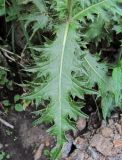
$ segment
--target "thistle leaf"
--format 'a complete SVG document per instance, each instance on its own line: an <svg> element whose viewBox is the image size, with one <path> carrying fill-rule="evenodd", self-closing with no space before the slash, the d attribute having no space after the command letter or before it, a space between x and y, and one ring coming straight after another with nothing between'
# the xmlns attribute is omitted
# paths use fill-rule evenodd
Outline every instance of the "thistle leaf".
<svg viewBox="0 0 122 160"><path fill-rule="evenodd" d="M104 19L106 19L106 10L112 11L111 12L113 15L116 14L122 15L121 8L116 4L119 2L121 2L121 0L96 0L92 1L86 1L88 2L86 6L84 2L84 8L80 11L74 15L73 19L80 20L84 20L82 19L86 16L87 17L91 17L92 14L92 17L95 12L96 14L101 16Z"/></svg>
<svg viewBox="0 0 122 160"><path fill-rule="evenodd" d="M46 45L43 51L44 55L50 57L47 59L47 63L46 65L40 64L40 69L38 75L45 75L49 74L50 75L47 84L39 87L37 91L36 89L31 96L25 97L27 98L38 99L36 100L47 99L48 97L52 100L51 101L48 107L43 114L40 120L41 122L43 121L50 122L54 120L55 124L49 130L51 134L56 136L57 138L57 142L60 149L61 147L65 141L65 131L69 130L70 129L74 129L74 127L68 119L68 116L73 119L76 120L78 116L85 116L80 112L80 108L76 106L70 96L74 90L76 94L77 93L81 94L81 90L80 93L79 92L79 88L77 88L75 82L73 82L73 78L71 73L73 70L73 62L75 55L75 51L79 47L77 43L77 38L76 29L74 25L70 25L68 22L67 24L63 24L58 28L56 40L50 45ZM84 93L83 91L82 94Z"/></svg>

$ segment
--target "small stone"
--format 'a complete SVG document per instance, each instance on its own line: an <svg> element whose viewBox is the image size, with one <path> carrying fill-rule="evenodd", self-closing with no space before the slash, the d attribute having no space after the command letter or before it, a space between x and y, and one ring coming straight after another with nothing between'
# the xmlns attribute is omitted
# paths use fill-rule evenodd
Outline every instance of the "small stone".
<svg viewBox="0 0 122 160"><path fill-rule="evenodd" d="M75 145L77 149L84 150L87 148L88 144L88 142L83 138L77 137L74 142L74 146Z"/></svg>
<svg viewBox="0 0 122 160"><path fill-rule="evenodd" d="M112 127L113 123L114 125L114 120L113 119L109 119L108 122L110 127Z"/></svg>
<svg viewBox="0 0 122 160"><path fill-rule="evenodd" d="M86 160L92 160L94 159L90 157Z"/></svg>
<svg viewBox="0 0 122 160"><path fill-rule="evenodd" d="M121 147L122 149L122 139L117 139L119 140L115 140L113 141L114 147Z"/></svg>
<svg viewBox="0 0 122 160"><path fill-rule="evenodd" d="M85 156L85 153L77 149L71 154L71 156L67 159L70 160L84 160Z"/></svg>
<svg viewBox="0 0 122 160"><path fill-rule="evenodd" d="M114 140L119 140L121 137L118 133L114 135Z"/></svg>
<svg viewBox="0 0 122 160"><path fill-rule="evenodd" d="M106 127L107 123L105 120L102 120L101 127Z"/></svg>
<svg viewBox="0 0 122 160"><path fill-rule="evenodd" d="M118 119L119 118L119 114L117 113L113 113L111 116L112 119Z"/></svg>
<svg viewBox="0 0 122 160"><path fill-rule="evenodd" d="M39 160L41 158L43 149L44 149L44 144L41 144L37 150L34 156L34 160Z"/></svg>
<svg viewBox="0 0 122 160"><path fill-rule="evenodd" d="M113 144L110 140L109 138L106 138L99 134L96 134L96 136L95 134L91 140L91 146L96 148L97 150L98 151L104 155L107 156L111 155L112 150L113 146Z"/></svg>
<svg viewBox="0 0 122 160"><path fill-rule="evenodd" d="M94 148L90 146L88 147L88 151L93 159L96 160L100 159L99 158L99 155L95 148Z"/></svg>
<svg viewBox="0 0 122 160"><path fill-rule="evenodd" d="M5 144L5 147L8 147L9 145L10 144Z"/></svg>
<svg viewBox="0 0 122 160"><path fill-rule="evenodd" d="M80 132L82 130L86 127L86 119L82 118L79 118L77 122L76 121L76 126Z"/></svg>
<svg viewBox="0 0 122 160"><path fill-rule="evenodd" d="M62 150L62 158L66 158L70 152L72 147L72 142L67 142L64 146Z"/></svg>
<svg viewBox="0 0 122 160"><path fill-rule="evenodd" d="M114 157L112 156L113 157L108 157L108 159L106 160L122 160L122 154L119 154Z"/></svg>
<svg viewBox="0 0 122 160"><path fill-rule="evenodd" d="M122 135L122 128L120 124L116 123L115 125L117 130L120 135Z"/></svg>
<svg viewBox="0 0 122 160"><path fill-rule="evenodd" d="M85 159L88 159L89 157L89 156L86 152L85 154Z"/></svg>
<svg viewBox="0 0 122 160"><path fill-rule="evenodd" d="M0 149L4 148L3 147L3 144L0 143Z"/></svg>
<svg viewBox="0 0 122 160"><path fill-rule="evenodd" d="M111 136L113 132L111 128L106 127L102 129L101 132L103 136L107 138L110 137L111 137Z"/></svg>

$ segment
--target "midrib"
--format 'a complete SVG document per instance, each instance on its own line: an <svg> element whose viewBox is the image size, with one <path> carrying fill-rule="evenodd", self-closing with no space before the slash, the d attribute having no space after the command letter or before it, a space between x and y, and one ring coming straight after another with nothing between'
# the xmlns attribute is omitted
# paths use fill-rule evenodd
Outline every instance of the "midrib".
<svg viewBox="0 0 122 160"><path fill-rule="evenodd" d="M104 1L108 1L106 0L104 0L100 2L92 5L85 9L76 14L72 19L75 20L81 15L85 13L83 12L86 12L92 8L93 8L102 4L106 2Z"/></svg>
<svg viewBox="0 0 122 160"><path fill-rule="evenodd" d="M66 44L68 34L69 26L70 22L68 20L65 28L65 30L64 35L62 48L61 53L60 69L59 72L59 103L60 117L60 121L59 119L60 123L60 126L62 129L61 124L62 110L62 104L61 100L62 96L62 80L63 66L64 57Z"/></svg>

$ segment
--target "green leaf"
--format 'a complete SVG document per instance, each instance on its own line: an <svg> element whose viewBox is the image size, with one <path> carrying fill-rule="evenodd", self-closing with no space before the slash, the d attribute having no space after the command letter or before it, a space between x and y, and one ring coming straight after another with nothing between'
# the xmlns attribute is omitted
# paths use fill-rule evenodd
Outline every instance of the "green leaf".
<svg viewBox="0 0 122 160"><path fill-rule="evenodd" d="M55 41L50 45L46 45L44 49L43 48L43 52L45 56L49 56L49 58L46 63L48 64L46 65L42 64L44 63L38 64L39 70L38 77L42 75L43 76L48 74L49 72L51 78L47 79L48 83L43 85L36 88L32 95L25 97L30 99L30 98L38 100L45 99L49 97L51 98L51 101L47 109L43 113L41 118L39 122L43 121L50 122L54 120L55 124L51 128L50 130L49 130L51 134L55 135L57 138L57 142L60 149L61 147L65 141L65 137L64 132L70 129L74 129L69 120L68 121L68 116L70 116L70 118L77 119L78 116L84 116L80 112L80 108L75 105L70 97L70 92L71 94L74 90L76 94L81 94L78 89L80 88L75 82L74 83L72 78L73 78L71 73L73 69L73 62L75 55L75 50L79 49L79 47L76 42L77 38L76 29L74 25L70 25L68 22L67 24L63 24L59 26L59 28L57 32L57 37ZM56 150L56 155L58 155L57 151ZM68 59L68 64L67 62Z"/></svg>
<svg viewBox="0 0 122 160"><path fill-rule="evenodd" d="M113 95L108 93L109 94L104 94L106 95L102 96L102 102L101 103L102 107L102 111L104 119L106 119L109 115L110 117L110 113L113 108L114 104L114 99Z"/></svg>
<svg viewBox="0 0 122 160"><path fill-rule="evenodd" d="M7 107L7 106L11 105L10 104L9 100L6 100L2 101L3 105Z"/></svg>
<svg viewBox="0 0 122 160"><path fill-rule="evenodd" d="M120 106L121 104L121 98L120 98L122 94L121 89L122 91L122 60L119 65L114 68L112 74L113 83L112 84L113 88L113 92L115 96L115 102L117 106Z"/></svg>
<svg viewBox="0 0 122 160"><path fill-rule="evenodd" d="M87 53L83 60L84 60L82 64L83 66L84 69L85 67L86 72L85 72L89 80L89 82L90 86L94 86L96 82L100 87L102 84L106 84L106 77L107 69L108 69L105 63L99 63L97 59L97 57L90 55L92 54Z"/></svg>
<svg viewBox="0 0 122 160"><path fill-rule="evenodd" d="M105 18L106 20L106 13L105 9L106 10L112 11L110 12L114 14L116 13L122 15L121 8L121 6L120 8L118 4L117 6L117 2L120 2L121 4L121 0L96 0L92 1L89 1L88 5L84 6L84 9L83 9L74 15L73 19L76 20L83 20L83 19L85 16L90 17L90 14L91 16L94 12L95 13L99 15L104 19Z"/></svg>
<svg viewBox="0 0 122 160"><path fill-rule="evenodd" d="M30 14L26 16L23 16L19 19L22 20L26 21L25 24L25 28L26 30L28 26L32 23L34 23L32 29L33 27L33 31L35 32L39 29L43 29L45 26L46 28L46 26L48 23L48 16L44 15L42 15L39 13L32 13L34 14Z"/></svg>
<svg viewBox="0 0 122 160"><path fill-rule="evenodd" d="M118 33L116 34L122 33L122 26L120 25L116 25L113 27L113 31L114 30Z"/></svg>
<svg viewBox="0 0 122 160"><path fill-rule="evenodd" d="M22 105L19 103L15 105L15 110L19 112L22 112L24 110Z"/></svg>
<svg viewBox="0 0 122 160"><path fill-rule="evenodd" d="M0 160L3 160L5 157L5 152L0 152Z"/></svg>
<svg viewBox="0 0 122 160"><path fill-rule="evenodd" d="M5 0L0 0L0 16L3 16L5 13Z"/></svg>
<svg viewBox="0 0 122 160"><path fill-rule="evenodd" d="M14 96L14 102L17 102L20 98L20 94L19 96L18 94Z"/></svg>

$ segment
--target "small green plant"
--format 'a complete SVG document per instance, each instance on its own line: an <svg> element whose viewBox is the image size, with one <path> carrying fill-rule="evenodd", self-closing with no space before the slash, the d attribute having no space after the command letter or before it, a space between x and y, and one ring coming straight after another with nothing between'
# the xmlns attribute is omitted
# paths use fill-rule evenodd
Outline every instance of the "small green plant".
<svg viewBox="0 0 122 160"><path fill-rule="evenodd" d="M24 108L22 104L20 102L19 104L20 96L21 95L15 95L14 97L15 109L16 111L20 112L24 110Z"/></svg>
<svg viewBox="0 0 122 160"><path fill-rule="evenodd" d="M2 151L1 153L0 151L0 160L6 160L10 158L10 155Z"/></svg>
<svg viewBox="0 0 122 160"><path fill-rule="evenodd" d="M5 156L5 152L0 152L0 160L3 160Z"/></svg>
<svg viewBox="0 0 122 160"><path fill-rule="evenodd" d="M21 95L16 94L14 97L14 102L12 103L8 100L3 100L2 102L2 106L3 104L5 111L7 108L11 108L10 107L16 110L18 112L24 111L25 108L24 107L21 103L20 96ZM14 107L12 107L12 106L13 106Z"/></svg>
<svg viewBox="0 0 122 160"><path fill-rule="evenodd" d="M50 151L47 149L44 150L44 155L48 158L50 158Z"/></svg>

